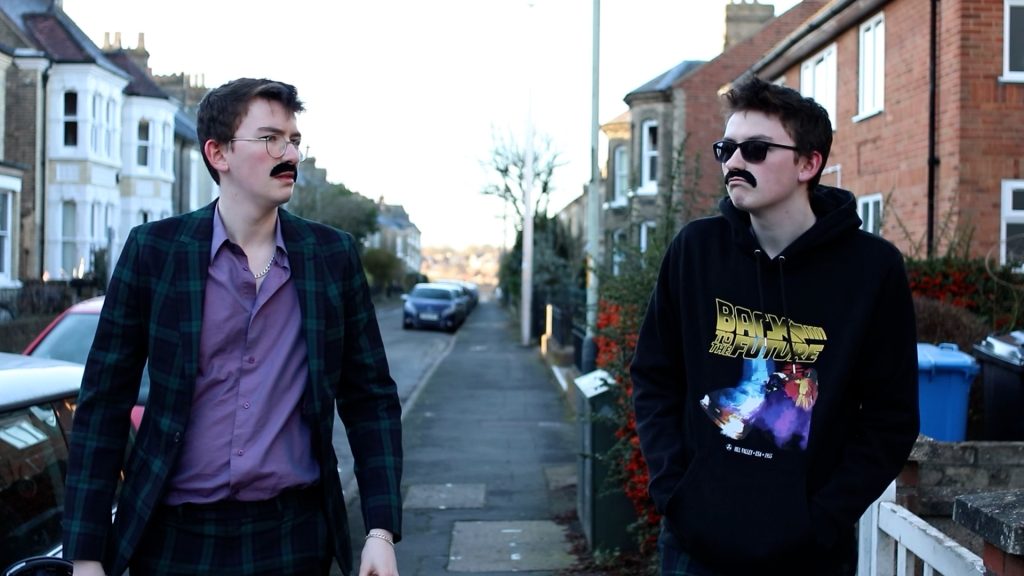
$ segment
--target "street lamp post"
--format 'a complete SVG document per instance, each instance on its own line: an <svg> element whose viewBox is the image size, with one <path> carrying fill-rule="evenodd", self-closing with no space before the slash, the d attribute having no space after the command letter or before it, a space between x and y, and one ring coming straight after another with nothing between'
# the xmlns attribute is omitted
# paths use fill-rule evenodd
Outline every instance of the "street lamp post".
<svg viewBox="0 0 1024 576"><path fill-rule="evenodd" d="M594 331L596 326L598 302L598 284L597 269L600 253L599 247L600 231L600 172L598 163L599 103L599 56L600 34L600 0L593 0L592 63L591 166L591 180L588 187L586 207L587 211L587 254L586 331L581 354L581 371L587 373L594 370L596 358L596 346L594 340Z"/></svg>
<svg viewBox="0 0 1024 576"><path fill-rule="evenodd" d="M521 342L524 347L531 344L532 309L533 225L532 193L534 174L533 166L534 162L532 113L532 80L527 78L528 87L526 129L523 175L524 183L523 187L524 217L522 232L521 298ZM531 72L533 59L532 34L527 34L527 72ZM534 3L530 0L526 24L532 23L532 10Z"/></svg>

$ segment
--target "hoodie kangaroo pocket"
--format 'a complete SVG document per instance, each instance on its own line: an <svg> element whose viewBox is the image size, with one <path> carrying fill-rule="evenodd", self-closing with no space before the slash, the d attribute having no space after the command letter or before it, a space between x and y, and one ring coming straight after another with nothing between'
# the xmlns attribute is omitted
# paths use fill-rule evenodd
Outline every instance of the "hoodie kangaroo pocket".
<svg viewBox="0 0 1024 576"><path fill-rule="evenodd" d="M808 501L804 474L799 461L766 460L734 453L697 457L668 501L666 517L670 528L684 549L698 558L707 559L722 567L741 568L775 560L791 561L804 555L813 554Z"/></svg>

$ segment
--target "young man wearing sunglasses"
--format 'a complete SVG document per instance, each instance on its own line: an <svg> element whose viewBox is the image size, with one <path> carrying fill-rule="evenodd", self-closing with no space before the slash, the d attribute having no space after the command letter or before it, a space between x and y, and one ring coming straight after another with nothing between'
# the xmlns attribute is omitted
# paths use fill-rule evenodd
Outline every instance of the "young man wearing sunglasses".
<svg viewBox="0 0 1024 576"><path fill-rule="evenodd" d="M861 230L856 198L847 191L818 184L833 141L828 112L794 90L749 77L725 94L728 116L723 139L712 146L729 195L720 202L721 216L689 222L669 246L640 333L631 369L638 435L650 472L650 494L663 518L659 547L663 575L781 574L825 576L854 575L856 563L855 522L900 471L918 434L916 331L913 307L901 253L884 239Z"/></svg>
<svg viewBox="0 0 1024 576"><path fill-rule="evenodd" d="M295 116L305 109L294 86L273 80L241 78L210 91L199 104L197 132L206 166L220 188L218 199L200 210L133 227L112 275L83 380L71 438L64 520L64 555L74 561L75 575L121 575L127 567L135 576L327 576L335 559L346 576L352 572L352 545L333 438L336 412L343 422L351 445L366 531L358 576L398 576L394 545L401 537L401 410L355 241L345 232L295 216L280 207L291 198L301 158L301 137ZM129 417L147 360L151 384L144 416L126 465L120 495L115 495L129 434ZM116 497L119 506L112 526L110 512Z"/></svg>

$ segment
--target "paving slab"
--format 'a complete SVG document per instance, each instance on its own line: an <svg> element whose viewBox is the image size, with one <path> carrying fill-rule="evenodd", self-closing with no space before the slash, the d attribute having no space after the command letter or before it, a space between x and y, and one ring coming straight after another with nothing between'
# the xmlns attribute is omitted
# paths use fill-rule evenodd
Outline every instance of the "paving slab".
<svg viewBox="0 0 1024 576"><path fill-rule="evenodd" d="M444 484L421 484L409 486L403 502L403 509L439 509L470 508L483 508L486 496L486 488L484 484L460 484L446 483Z"/></svg>
<svg viewBox="0 0 1024 576"><path fill-rule="evenodd" d="M452 542L447 571L476 573L502 571L516 572L565 569L572 565L575 559L570 553L570 545L566 536L565 528L551 521L456 521L452 534Z"/></svg>

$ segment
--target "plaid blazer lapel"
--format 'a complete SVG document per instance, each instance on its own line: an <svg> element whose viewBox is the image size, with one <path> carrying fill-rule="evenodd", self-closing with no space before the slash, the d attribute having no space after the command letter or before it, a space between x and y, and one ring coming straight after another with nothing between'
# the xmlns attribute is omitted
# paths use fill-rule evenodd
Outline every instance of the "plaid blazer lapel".
<svg viewBox="0 0 1024 576"><path fill-rule="evenodd" d="M209 267L215 201L202 209L190 214L183 227L174 248L174 267L176 279L176 297L179 314L178 319L178 331L182 340L182 349L184 353L184 377L186 382L194 383L198 373L199 351L206 281Z"/></svg>
<svg viewBox="0 0 1024 576"><path fill-rule="evenodd" d="M331 401L323 396L318 384L324 382L325 374L325 344L324 340L325 320L322 285L326 279L320 277L316 260L316 240L314 235L298 220L282 209L278 209L291 270L291 279L296 289L302 315L302 329L307 346L308 374L307 388L302 409L305 416L315 418L322 406Z"/></svg>

